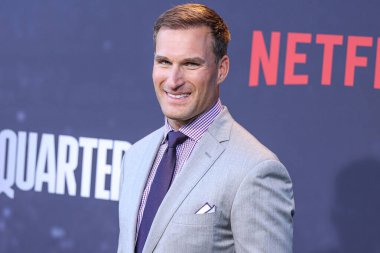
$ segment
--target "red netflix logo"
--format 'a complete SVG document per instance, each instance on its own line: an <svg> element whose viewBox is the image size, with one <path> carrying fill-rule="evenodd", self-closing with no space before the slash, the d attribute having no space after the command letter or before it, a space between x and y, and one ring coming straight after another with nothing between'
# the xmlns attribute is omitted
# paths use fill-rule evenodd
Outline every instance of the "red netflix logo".
<svg viewBox="0 0 380 253"><path fill-rule="evenodd" d="M273 86L277 84L280 49L281 32L271 32L271 36L268 51L262 31L253 31L253 32L250 71L249 86L254 87L258 86L260 70L261 69L267 86ZM295 68L296 64L305 64L307 60L307 54L303 53L297 53L297 44L312 44L313 37L311 33L288 33L287 37L284 70L284 85L307 85L309 81L309 74L295 74ZM373 47L373 38L364 36L348 36L346 44L347 45L345 66L344 85L348 87L354 86L355 72L358 67L366 68L368 64L368 60L366 56L359 56L357 53L359 47ZM315 37L315 43L319 45L323 46L323 54L321 80L321 84L326 86L331 85L331 81L333 65L334 49L338 46L343 46L344 35L317 34ZM380 90L380 38L377 38L377 43L373 87Z"/></svg>

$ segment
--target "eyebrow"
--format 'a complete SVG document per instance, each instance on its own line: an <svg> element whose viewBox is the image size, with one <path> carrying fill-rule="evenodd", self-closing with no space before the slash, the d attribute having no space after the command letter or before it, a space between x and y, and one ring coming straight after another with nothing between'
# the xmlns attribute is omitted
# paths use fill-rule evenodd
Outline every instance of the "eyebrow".
<svg viewBox="0 0 380 253"><path fill-rule="evenodd" d="M182 61L185 62L194 62L200 64L206 63L204 62L206 61L202 58L198 57L194 57L192 58L187 58Z"/></svg>
<svg viewBox="0 0 380 253"><path fill-rule="evenodd" d="M189 58L186 58L181 61L182 63L189 62L194 62L200 64L206 63L205 62L205 60L203 58L199 57L193 57ZM155 57L155 61L161 61L163 60L170 61L169 58L168 58L164 56L156 55Z"/></svg>
<svg viewBox="0 0 380 253"><path fill-rule="evenodd" d="M164 56L157 55L154 57L155 61L168 60L170 60L168 58Z"/></svg>

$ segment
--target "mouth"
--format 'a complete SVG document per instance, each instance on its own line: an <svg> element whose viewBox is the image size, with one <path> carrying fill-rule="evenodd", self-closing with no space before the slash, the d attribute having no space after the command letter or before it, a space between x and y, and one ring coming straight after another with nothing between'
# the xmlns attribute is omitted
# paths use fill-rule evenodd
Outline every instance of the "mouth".
<svg viewBox="0 0 380 253"><path fill-rule="evenodd" d="M184 93L176 94L170 93L165 91L165 92L168 96L169 97L173 99L183 99L188 97L189 95L190 97L190 93Z"/></svg>

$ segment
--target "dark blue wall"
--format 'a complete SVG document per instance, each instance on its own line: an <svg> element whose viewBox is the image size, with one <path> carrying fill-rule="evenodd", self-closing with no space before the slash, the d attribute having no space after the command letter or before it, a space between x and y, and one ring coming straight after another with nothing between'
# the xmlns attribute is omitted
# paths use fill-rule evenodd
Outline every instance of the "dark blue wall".
<svg viewBox="0 0 380 253"><path fill-rule="evenodd" d="M367 0L332 1L273 1L202 1L218 11L228 23L232 34L230 47L231 67L229 76L222 86L222 100L238 121L278 155L287 167L293 180L296 204L294 251L302 253L353 252L380 253L380 225L378 215L380 211L380 113L380 90L373 87L380 22L380 2ZM118 231L118 218L117 201L96 197L98 171L103 171L106 190L112 188L111 172L96 166L100 140L121 140L132 143L162 125L163 119L152 87L151 72L153 55L152 24L159 14L170 7L183 1L55 1L39 0L0 1L0 137L0 162L1 184L6 185L12 171L8 166L12 160L13 141L20 140L20 132L38 134L37 151L42 145L42 135L53 134L55 151L51 154L57 155L62 135L71 136L78 144L81 137L89 137L98 143L92 158L91 193L89 197L81 195L83 149L79 146L75 174L76 194L69 194L68 185L63 195L48 189L50 183L42 183L42 189L23 190L13 183L14 197L0 192L0 252L116 252ZM252 35L253 30L262 30L268 50L271 32L281 32L281 41L278 70L278 80L275 86L267 86L261 72L258 87L249 87ZM307 85L283 85L288 32L312 34L312 43L298 44L297 52L307 54L307 63L296 65L296 74L309 74ZM356 68L354 86L348 88L344 82L348 36L361 36L373 38L372 47L358 47L357 55L368 58L367 66ZM323 47L315 43L316 34L334 34L343 36L343 45L335 47L331 86L321 85ZM107 164L113 164L111 148L105 154ZM46 169L39 173L53 175L50 169L58 167L46 165Z"/></svg>

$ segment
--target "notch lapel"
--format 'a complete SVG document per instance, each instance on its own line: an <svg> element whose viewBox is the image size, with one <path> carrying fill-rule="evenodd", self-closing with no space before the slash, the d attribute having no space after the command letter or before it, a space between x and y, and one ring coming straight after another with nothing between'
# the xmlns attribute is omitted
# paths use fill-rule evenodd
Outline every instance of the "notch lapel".
<svg viewBox="0 0 380 253"><path fill-rule="evenodd" d="M124 171L123 196L123 201L124 205L121 206L119 212L123 214L125 223L121 224L126 228L124 233L123 240L125 240L125 245L128 245L129 248L124 251L129 252L134 252L134 248L136 235L136 227L138 214L141 200L147 179L163 137L163 129L156 131L156 132L149 141L147 141L141 157L135 158L131 158L131 160L139 159L141 162L134 168L130 168L126 171ZM124 166L128 168L128 165Z"/></svg>
<svg viewBox="0 0 380 253"><path fill-rule="evenodd" d="M161 204L157 212L145 244L144 252L153 252L174 214L181 204L186 198L191 191L206 173L223 152L225 148L220 142L228 141L232 123L232 120L226 108L225 108L221 114L204 134L201 139L196 145L188 161L184 165L180 172L177 176Z"/></svg>

